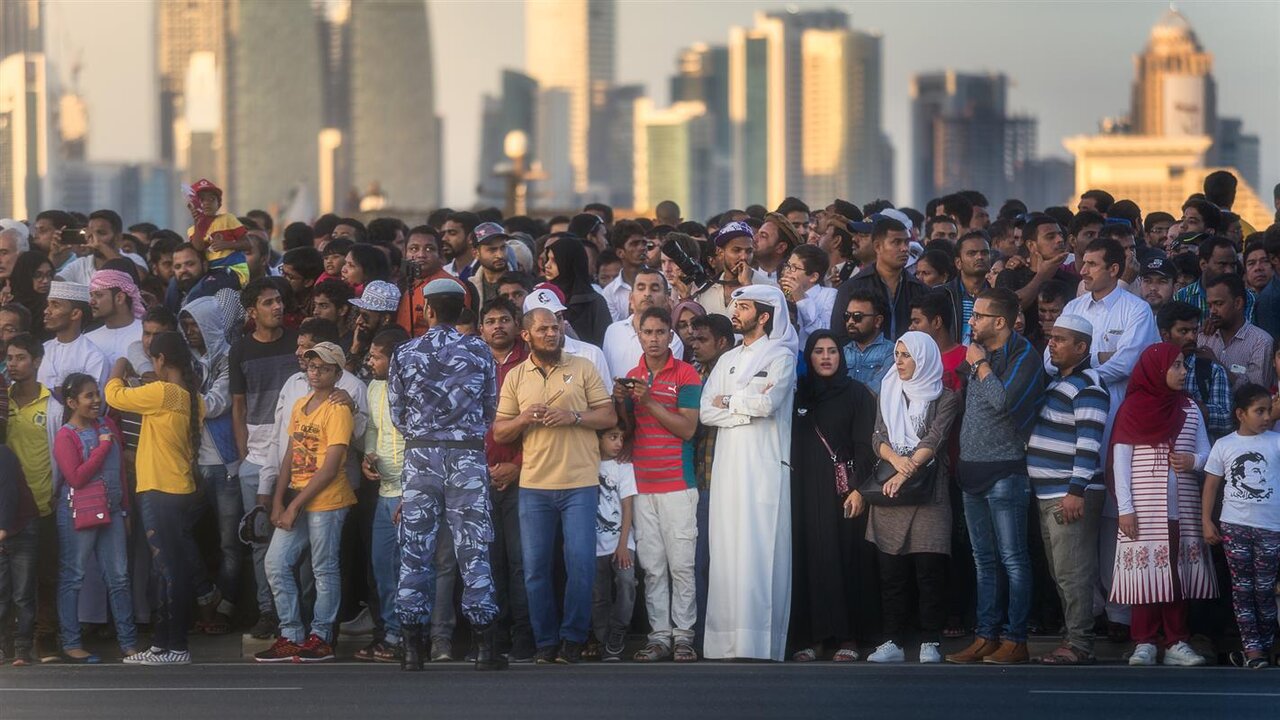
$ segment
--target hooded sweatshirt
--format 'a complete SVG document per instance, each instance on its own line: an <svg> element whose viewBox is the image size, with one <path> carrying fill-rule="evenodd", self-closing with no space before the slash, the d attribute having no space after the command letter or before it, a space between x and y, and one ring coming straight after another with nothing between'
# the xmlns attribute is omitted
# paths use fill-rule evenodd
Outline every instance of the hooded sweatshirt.
<svg viewBox="0 0 1280 720"><path fill-rule="evenodd" d="M196 356L201 377L201 395L206 409L199 458L199 465L221 465L235 461L237 454L231 423L229 380L229 347L226 330L218 300L212 297L204 297L191 301L182 311L182 315L190 315L198 325L204 341L205 352Z"/></svg>

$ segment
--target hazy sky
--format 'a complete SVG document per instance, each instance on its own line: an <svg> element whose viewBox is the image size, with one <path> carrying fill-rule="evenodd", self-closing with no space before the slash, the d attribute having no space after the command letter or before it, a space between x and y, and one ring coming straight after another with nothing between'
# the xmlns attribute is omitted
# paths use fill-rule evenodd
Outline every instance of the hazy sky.
<svg viewBox="0 0 1280 720"><path fill-rule="evenodd" d="M1060 140L1066 135L1094 133L1100 117L1128 112L1134 55L1144 49L1150 29L1168 6L1156 1L1063 2L900 2L794 2L789 5L843 8L850 13L854 27L884 33L884 122L895 148L897 196L907 197L909 149L909 78L913 73L949 67L969 71L1002 71L1011 77L1010 109L1038 117L1041 154L1067 156ZM153 0L54 0L49 11L51 50L72 58L77 51L84 60L81 84L91 112L90 155L118 161L156 156ZM445 203L461 206L473 201L476 182L481 94L498 90L500 70L523 67L523 4L515 0L429 0L438 107L445 129ZM1246 130L1261 135L1263 199L1280 173L1280 1L1178 2L1214 61L1219 115L1244 117ZM754 11L787 7L789 3L748 0L618 0L618 82L645 84L659 105L666 102L677 50L695 42L725 43L730 25L751 25Z"/></svg>

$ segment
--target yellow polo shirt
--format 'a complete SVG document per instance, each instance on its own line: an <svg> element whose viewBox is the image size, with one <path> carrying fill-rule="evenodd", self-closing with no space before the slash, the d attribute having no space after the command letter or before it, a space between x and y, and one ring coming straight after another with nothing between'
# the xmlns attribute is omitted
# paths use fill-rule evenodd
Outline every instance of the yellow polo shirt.
<svg viewBox="0 0 1280 720"><path fill-rule="evenodd" d="M18 458L41 517L47 517L52 511L53 490L51 450L49 446L48 423L53 422L61 426L61 418L48 418L47 413L50 390L41 384L35 399L24 406L19 406L10 389L9 394L10 399L7 438L7 443Z"/></svg>
<svg viewBox="0 0 1280 720"><path fill-rule="evenodd" d="M612 402L593 363L584 358L563 354L560 363L545 374L534 363L531 357L509 371L503 383L497 409L498 419L511 419L531 405L546 404L550 407L583 413ZM525 430L522 440L523 463L520 475L520 487L541 490L565 490L596 486L598 482L600 460L598 438L594 430L580 425L548 428L535 423Z"/></svg>

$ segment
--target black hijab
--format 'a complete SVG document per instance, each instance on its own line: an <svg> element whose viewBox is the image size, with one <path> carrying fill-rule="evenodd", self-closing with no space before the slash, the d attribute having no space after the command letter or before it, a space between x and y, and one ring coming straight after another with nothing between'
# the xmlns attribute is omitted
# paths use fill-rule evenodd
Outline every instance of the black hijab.
<svg viewBox="0 0 1280 720"><path fill-rule="evenodd" d="M562 290L566 298L566 304L574 297L594 292L589 271L588 256L581 240L574 236L564 235L548 248L548 252L555 261L559 274L551 282Z"/></svg>
<svg viewBox="0 0 1280 720"><path fill-rule="evenodd" d="M806 374L798 380L797 387L796 408L813 409L818 405L842 395L853 381L849 376L846 361L835 334L828 330L819 330L809 335L802 358L806 368ZM835 343L838 350L838 366L835 374L830 377L820 377L811 366L811 357L817 342L824 339L828 339Z"/></svg>

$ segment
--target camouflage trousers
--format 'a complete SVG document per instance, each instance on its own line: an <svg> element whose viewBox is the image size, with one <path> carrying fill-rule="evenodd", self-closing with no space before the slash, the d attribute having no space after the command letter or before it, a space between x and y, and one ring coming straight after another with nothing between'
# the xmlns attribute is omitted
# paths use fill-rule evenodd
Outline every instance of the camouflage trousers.
<svg viewBox="0 0 1280 720"><path fill-rule="evenodd" d="M494 537L489 505L489 479L485 453L480 450L434 447L414 447L405 452L401 517L398 532L401 551L399 582L395 601L396 613L402 625L429 626L436 587L435 557L438 533L442 527L451 534L463 583L462 612L473 626L487 626L497 618L498 610L488 548Z"/></svg>

